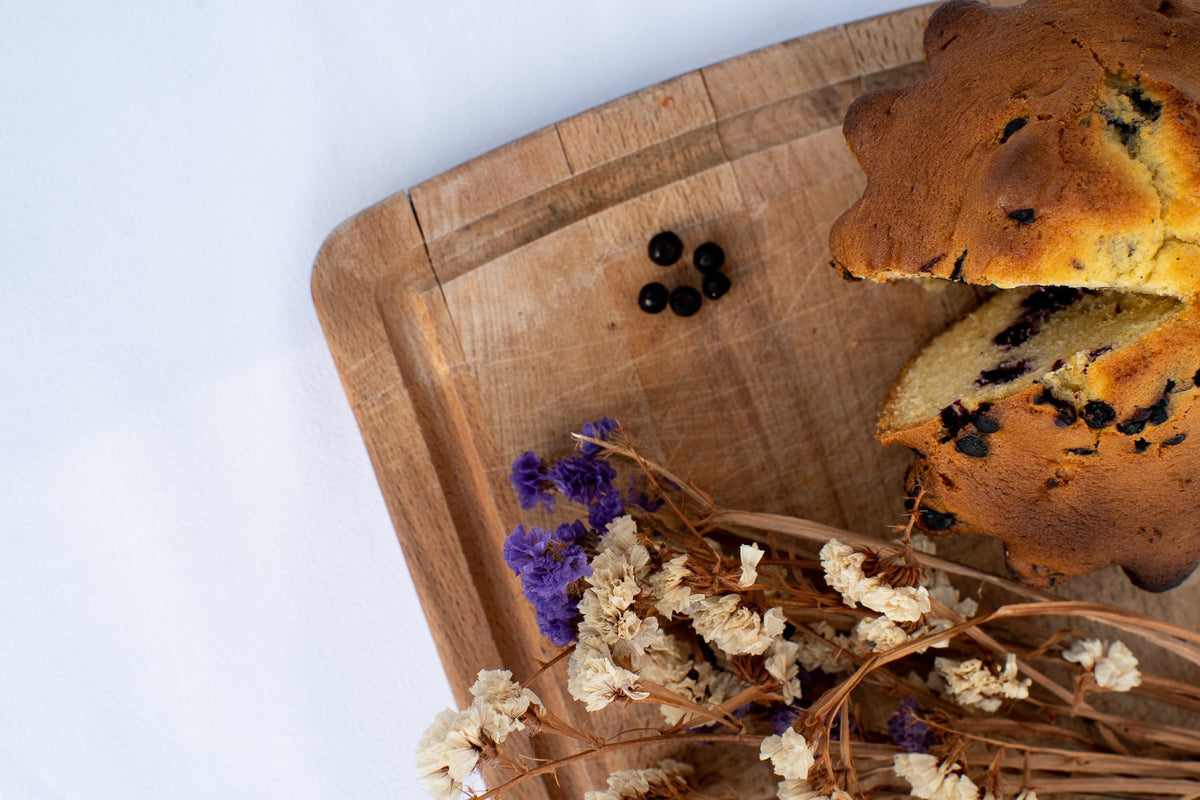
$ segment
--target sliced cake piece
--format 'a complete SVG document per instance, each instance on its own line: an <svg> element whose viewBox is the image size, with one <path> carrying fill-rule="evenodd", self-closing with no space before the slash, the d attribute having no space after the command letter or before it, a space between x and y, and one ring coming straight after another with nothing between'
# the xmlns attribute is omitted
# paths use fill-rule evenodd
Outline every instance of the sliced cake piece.
<svg viewBox="0 0 1200 800"><path fill-rule="evenodd" d="M1198 396L1194 343L1200 335L1199 308L1168 297L1055 287L1001 292L932 341L910 363L895 384L880 419L880 439L886 444L904 444L916 451L917 460L909 474L908 496L921 496L919 526L934 534L977 533L1002 537L1011 569L1029 582L1045 586L1113 564L1121 564L1139 586L1157 591L1172 587L1192 573L1200 556L1200 412L1191 411Z"/></svg>
<svg viewBox="0 0 1200 800"><path fill-rule="evenodd" d="M1001 538L1014 573L1040 586L1117 563L1141 586L1162 591L1187 578L1200 560L1200 388L1200 31L1200 6L1193 0L1033 0L1009 9L953 0L935 11L923 40L930 71L913 85L864 95L848 111L843 131L868 180L862 196L834 225L829 239L835 267L874 281L938 277L1002 290L939 337L910 362L885 401L878 434L885 444L905 444L918 453L906 486L911 498L920 495L920 522L929 533L979 533Z"/></svg>

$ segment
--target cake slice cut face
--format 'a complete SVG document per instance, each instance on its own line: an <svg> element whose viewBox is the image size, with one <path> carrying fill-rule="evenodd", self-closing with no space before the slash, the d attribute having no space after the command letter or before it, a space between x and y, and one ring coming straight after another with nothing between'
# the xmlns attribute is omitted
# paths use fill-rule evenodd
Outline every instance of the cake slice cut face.
<svg viewBox="0 0 1200 800"><path fill-rule="evenodd" d="M1045 586L1117 563L1140 587L1156 590L1172 588L1192 573L1200 556L1200 410L1195 410L1200 362L1195 346L1200 330L1197 308L1172 297L1064 287L1001 291L929 343L900 375L884 405L879 434L884 444L906 444L918 455L908 475L907 496L921 498L918 525L932 534L977 533L1002 538L1010 568L1028 582Z"/></svg>
<svg viewBox="0 0 1200 800"><path fill-rule="evenodd" d="M868 177L863 196L835 223L829 240L836 267L875 281L934 277L992 287L992 298L936 338L911 360L887 396L878 426L882 443L907 445L917 453L905 489L919 501L918 523L931 534L977 533L1003 539L1010 570L1031 584L1044 585L1117 564L1141 587L1163 591L1187 579L1200 561L1200 361L1200 9L1191 0L1099 0L1093 3L1036 0L1007 9L954 0L935 11L924 37L929 74L910 86L864 95L849 110L843 132Z"/></svg>

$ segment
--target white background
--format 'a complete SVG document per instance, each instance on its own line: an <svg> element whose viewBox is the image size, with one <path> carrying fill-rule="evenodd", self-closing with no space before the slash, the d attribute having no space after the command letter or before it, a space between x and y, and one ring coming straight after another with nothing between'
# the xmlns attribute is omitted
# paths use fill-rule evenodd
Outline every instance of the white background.
<svg viewBox="0 0 1200 800"><path fill-rule="evenodd" d="M289 798L417 798L411 751L428 720L452 699L309 296L310 268L321 241L337 223L376 201L553 121L689 70L830 25L912 4L901 0L819 3L800 0L525 0L332 3L213 0L73 4L2 0L0 15L0 648L0 798Z"/></svg>

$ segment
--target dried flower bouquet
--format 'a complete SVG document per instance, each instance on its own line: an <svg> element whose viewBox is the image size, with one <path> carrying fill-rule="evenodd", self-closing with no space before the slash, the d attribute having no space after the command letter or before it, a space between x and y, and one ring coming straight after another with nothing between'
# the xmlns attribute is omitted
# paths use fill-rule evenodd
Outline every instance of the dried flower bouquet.
<svg viewBox="0 0 1200 800"><path fill-rule="evenodd" d="M538 625L567 661L567 690L592 713L618 703L656 706L661 724L602 737L550 714L535 693L537 681L554 678L546 668L518 683L508 671L480 671L468 709L442 712L421 739L417 755L421 782L431 796L493 798L579 761L653 745L677 745L675 756L616 773L584 799L766 797L728 777L698 779L696 764L727 748L754 748L780 800L871 797L992 798L1100 795L1200 797L1200 730L1131 715L1104 695L1136 693L1149 713L1165 704L1188 713L1200 712L1200 686L1143 673L1122 636L1200 666L1200 634L1111 605L1069 601L935 556L935 543L900 524L891 543L793 518L717 508L706 493L639 454L614 419L585 423L575 451L551 463L525 452L513 464L512 481L522 508L569 506L581 517L548 530L520 525L506 538L503 555L536 611ZM579 744L574 755L541 764L510 754L505 742L511 735L566 738ZM499 768L503 780L486 792L468 790L468 776L485 764ZM1107 627L1113 638L1085 638L1069 627L1073 619ZM980 606L984 591L1004 601Z"/></svg>

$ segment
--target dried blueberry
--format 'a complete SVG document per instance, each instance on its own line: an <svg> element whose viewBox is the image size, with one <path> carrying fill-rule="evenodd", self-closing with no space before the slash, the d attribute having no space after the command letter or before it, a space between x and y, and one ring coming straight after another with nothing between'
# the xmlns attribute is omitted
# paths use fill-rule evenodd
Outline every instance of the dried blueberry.
<svg viewBox="0 0 1200 800"><path fill-rule="evenodd" d="M982 458L986 456L988 452L988 446L982 437L974 434L968 434L958 438L955 442L956 449L963 454L973 458Z"/></svg>
<svg viewBox="0 0 1200 800"><path fill-rule="evenodd" d="M702 291L704 295L710 299L715 300L723 296L729 289L731 285L731 281L724 273L718 272L714 272L704 276L702 283Z"/></svg>
<svg viewBox="0 0 1200 800"><path fill-rule="evenodd" d="M957 400L939 412L940 419L950 438L957 436L958 432L971 422L971 413Z"/></svg>
<svg viewBox="0 0 1200 800"><path fill-rule="evenodd" d="M651 261L662 266L668 266L677 262L683 253L683 245L679 236L672 231L663 231L653 236L649 241L648 252Z"/></svg>
<svg viewBox="0 0 1200 800"><path fill-rule="evenodd" d="M1092 400L1087 402L1079 414L1090 429L1101 429L1113 424L1116 418L1115 409L1110 405L1100 400Z"/></svg>
<svg viewBox="0 0 1200 800"><path fill-rule="evenodd" d="M933 531L944 531L949 529L955 525L957 521L954 515L949 513L939 512L928 509L922 509L920 512L921 523L926 530Z"/></svg>
<svg viewBox="0 0 1200 800"><path fill-rule="evenodd" d="M694 253L693 262L696 269L703 273L711 273L721 269L725 260L724 250L718 245L712 242L707 242L697 247Z"/></svg>
<svg viewBox="0 0 1200 800"><path fill-rule="evenodd" d="M1157 426L1163 424L1169 419L1168 407L1169 399L1164 396L1149 408L1148 422L1152 425Z"/></svg>
<svg viewBox="0 0 1200 800"><path fill-rule="evenodd" d="M671 309L677 316L686 317L693 315L700 309L702 302L701 294L691 286L679 286L670 292L669 303Z"/></svg>
<svg viewBox="0 0 1200 800"><path fill-rule="evenodd" d="M1107 125L1115 129L1123 146L1132 153L1132 147L1136 141L1139 128L1139 125L1123 120L1116 116L1117 112L1107 109L1100 109Z"/></svg>
<svg viewBox="0 0 1200 800"><path fill-rule="evenodd" d="M1003 361L994 368L981 371L975 382L980 387L1010 383L1028 372L1031 367L1031 361L1028 357L1017 361Z"/></svg>
<svg viewBox="0 0 1200 800"><path fill-rule="evenodd" d="M1177 446L1187 439L1187 433L1180 433L1164 441L1163 441L1161 446L1166 447Z"/></svg>
<svg viewBox="0 0 1200 800"><path fill-rule="evenodd" d="M1134 87L1124 92L1124 95L1130 100L1131 104L1138 113L1150 121L1156 121L1160 116L1162 109L1162 104L1149 98L1138 87Z"/></svg>
<svg viewBox="0 0 1200 800"><path fill-rule="evenodd" d="M1076 455L1085 456L1095 455L1097 451L1095 448L1083 447L1078 447L1074 448L1070 448L1066 450L1067 453Z"/></svg>
<svg viewBox="0 0 1200 800"><path fill-rule="evenodd" d="M1144 438L1140 438L1134 441L1134 453L1144 453L1150 446L1150 442Z"/></svg>
<svg viewBox="0 0 1200 800"><path fill-rule="evenodd" d="M1007 217L1015 221L1020 225L1026 225L1032 223L1036 218L1034 209L1030 208L1024 208L1009 212Z"/></svg>
<svg viewBox="0 0 1200 800"><path fill-rule="evenodd" d="M638 301L639 308L648 313L657 314L664 310L668 304L669 291L662 283L652 282L643 286L639 292Z"/></svg>
<svg viewBox="0 0 1200 800"><path fill-rule="evenodd" d="M983 434L991 434L1000 430L1000 426L993 418L981 415L977 415L974 420L975 426L977 431Z"/></svg>
<svg viewBox="0 0 1200 800"><path fill-rule="evenodd" d="M1036 405L1050 404L1056 411L1055 424L1059 427L1069 427L1077 421L1077 413L1075 407L1069 402L1056 397L1047 389L1043 389L1042 393L1031 401Z"/></svg>
<svg viewBox="0 0 1200 800"><path fill-rule="evenodd" d="M1078 288L1061 286L1046 286L1034 291L1020 302L1022 307L1036 312L1054 313L1069 307L1077 302L1084 296Z"/></svg>
<svg viewBox="0 0 1200 800"><path fill-rule="evenodd" d="M842 279L848 282L857 282L863 280L863 279L853 274L846 268L835 261L831 260L829 263L831 267L838 271Z"/></svg>
<svg viewBox="0 0 1200 800"><path fill-rule="evenodd" d="M1023 344L1039 332L1042 322L1048 317L1076 303L1083 296L1081 291L1072 287L1049 286L1040 288L1032 292L1021 301L1021 307L1025 310L1013 324L996 335L992 341L997 345L1004 348L1011 348Z"/></svg>
<svg viewBox="0 0 1200 800"><path fill-rule="evenodd" d="M1030 319L1021 319L996 335L993 339L993 343L1000 347L1008 349L1019 346L1027 341L1038 332L1035 322Z"/></svg>
<svg viewBox="0 0 1200 800"><path fill-rule="evenodd" d="M1149 409L1138 409L1129 419L1117 425L1117 431L1125 435L1137 435L1143 432L1149 419Z"/></svg>
<svg viewBox="0 0 1200 800"><path fill-rule="evenodd" d="M1008 122L1003 131L1000 140L1001 144L1006 143L1011 136L1024 127L1027 123L1026 117L1017 117Z"/></svg>
<svg viewBox="0 0 1200 800"><path fill-rule="evenodd" d="M951 273L948 279L958 282L964 282L964 264L968 251L964 250L956 259Z"/></svg>
<svg viewBox="0 0 1200 800"><path fill-rule="evenodd" d="M945 254L940 254L924 264L918 270L923 273L931 273L934 267L945 258Z"/></svg>

